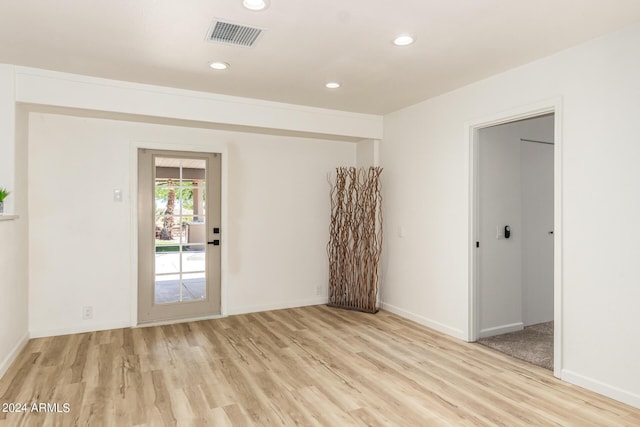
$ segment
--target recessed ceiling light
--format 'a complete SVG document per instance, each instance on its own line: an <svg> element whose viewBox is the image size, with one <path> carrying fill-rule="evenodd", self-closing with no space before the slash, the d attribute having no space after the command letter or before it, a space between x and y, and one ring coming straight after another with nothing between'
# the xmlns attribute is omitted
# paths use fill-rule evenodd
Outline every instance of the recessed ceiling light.
<svg viewBox="0 0 640 427"><path fill-rule="evenodd" d="M229 68L230 65L228 63L219 61L215 61L210 63L210 68L214 69L215 70L224 70L228 68Z"/></svg>
<svg viewBox="0 0 640 427"><path fill-rule="evenodd" d="M330 89L336 89L340 87L341 85L340 83L336 82L329 82L325 84L325 88L326 87Z"/></svg>
<svg viewBox="0 0 640 427"><path fill-rule="evenodd" d="M401 35L395 38L393 42L396 46L406 46L411 44L414 42L414 38L412 36L408 35L404 34L406 35Z"/></svg>
<svg viewBox="0 0 640 427"><path fill-rule="evenodd" d="M260 11L265 9L269 7L269 0L243 0L242 5L247 9L254 11Z"/></svg>

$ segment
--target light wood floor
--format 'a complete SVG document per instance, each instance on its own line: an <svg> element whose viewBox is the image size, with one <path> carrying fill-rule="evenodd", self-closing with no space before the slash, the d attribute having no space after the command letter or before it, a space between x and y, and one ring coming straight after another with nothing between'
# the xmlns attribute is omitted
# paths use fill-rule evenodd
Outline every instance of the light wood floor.
<svg viewBox="0 0 640 427"><path fill-rule="evenodd" d="M374 315L317 306L235 316L220 319L158 327L116 330L31 340L0 383L0 402L69 403L70 413L0 413L0 425L120 425L221 425L313 425L336 426L365 425L418 426L461 425L556 425L595 426L640 425L640 411L555 379L549 372L477 345L455 340L384 311Z"/></svg>

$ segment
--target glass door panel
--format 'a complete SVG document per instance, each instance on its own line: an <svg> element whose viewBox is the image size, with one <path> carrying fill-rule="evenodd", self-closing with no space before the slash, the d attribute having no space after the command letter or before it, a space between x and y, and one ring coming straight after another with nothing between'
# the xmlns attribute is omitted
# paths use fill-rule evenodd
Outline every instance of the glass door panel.
<svg viewBox="0 0 640 427"><path fill-rule="evenodd" d="M156 304L172 304L207 299L206 274L206 215L204 199L206 182L206 160L175 157L156 156L154 162L155 173L154 194L155 228L155 279L154 300Z"/></svg>

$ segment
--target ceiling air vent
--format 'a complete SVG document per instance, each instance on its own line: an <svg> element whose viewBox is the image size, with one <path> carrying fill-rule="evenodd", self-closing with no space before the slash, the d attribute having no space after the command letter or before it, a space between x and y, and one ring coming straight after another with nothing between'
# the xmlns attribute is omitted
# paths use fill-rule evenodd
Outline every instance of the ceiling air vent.
<svg viewBox="0 0 640 427"><path fill-rule="evenodd" d="M262 33L263 29L255 27L240 25L219 20L215 20L212 25L207 36L207 40L213 42L233 45L247 47L252 47Z"/></svg>

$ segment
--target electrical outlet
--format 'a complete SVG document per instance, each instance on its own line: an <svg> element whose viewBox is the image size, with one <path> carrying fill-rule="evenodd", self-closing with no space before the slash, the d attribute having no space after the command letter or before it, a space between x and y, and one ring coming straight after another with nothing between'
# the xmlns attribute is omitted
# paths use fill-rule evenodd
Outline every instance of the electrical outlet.
<svg viewBox="0 0 640 427"><path fill-rule="evenodd" d="M91 306L83 306L82 311L82 319L84 320L88 320L93 319L93 307Z"/></svg>
<svg viewBox="0 0 640 427"><path fill-rule="evenodd" d="M316 288L316 293L319 297L320 296L323 294L323 289L325 288L321 285L318 285Z"/></svg>

